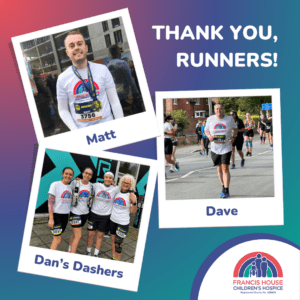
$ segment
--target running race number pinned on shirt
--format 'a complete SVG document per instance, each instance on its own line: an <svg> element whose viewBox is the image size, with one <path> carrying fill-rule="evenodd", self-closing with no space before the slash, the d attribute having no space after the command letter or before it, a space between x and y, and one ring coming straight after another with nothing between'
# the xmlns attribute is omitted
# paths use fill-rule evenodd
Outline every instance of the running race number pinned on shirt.
<svg viewBox="0 0 300 300"><path fill-rule="evenodd" d="M226 139L226 135L214 135L214 143L222 144L225 143Z"/></svg>
<svg viewBox="0 0 300 300"><path fill-rule="evenodd" d="M74 106L75 104L75 109L77 121L80 122L88 122L95 121L101 119L102 119L102 114L101 110L102 106L101 102L99 100L95 100L95 101L92 100L88 102L83 102L79 103L75 101Z"/></svg>

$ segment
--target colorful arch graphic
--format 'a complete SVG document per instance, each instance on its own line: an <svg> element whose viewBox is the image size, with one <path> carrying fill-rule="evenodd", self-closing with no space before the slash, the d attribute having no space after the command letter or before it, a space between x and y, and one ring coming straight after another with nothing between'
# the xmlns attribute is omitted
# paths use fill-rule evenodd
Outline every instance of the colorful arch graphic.
<svg viewBox="0 0 300 300"><path fill-rule="evenodd" d="M65 190L61 196L61 198L66 199L71 199L72 198L72 194L68 191L66 189L66 192Z"/></svg>
<svg viewBox="0 0 300 300"><path fill-rule="evenodd" d="M214 128L215 129L224 129L222 130L226 129L226 126L224 124L220 123L219 123L215 125Z"/></svg>
<svg viewBox="0 0 300 300"><path fill-rule="evenodd" d="M111 195L106 191L101 191L97 193L96 197L102 198L108 200L112 199L111 198Z"/></svg>
<svg viewBox="0 0 300 300"><path fill-rule="evenodd" d="M88 198L88 197L90 193L88 190L82 190L81 192L80 190L79 197L80 198Z"/></svg>
<svg viewBox="0 0 300 300"><path fill-rule="evenodd" d="M114 200L114 205L122 207L126 207L126 202L123 198L119 197Z"/></svg>
<svg viewBox="0 0 300 300"><path fill-rule="evenodd" d="M81 80L80 81L79 80L75 86L74 85L73 94L75 95L80 94L84 92L88 92L85 87ZM99 87L97 83L95 81L94 84L97 91L99 90ZM88 82L88 79L83 79L87 82Z"/></svg>
<svg viewBox="0 0 300 300"><path fill-rule="evenodd" d="M283 277L283 274L282 269L278 261L272 256L267 253L261 252L253 252L248 254L241 258L235 267L234 272L234 277L249 277L249 273L252 265L252 262L255 261L257 253L258 254L260 254L267 259L268 267L267 273L267 277Z"/></svg>

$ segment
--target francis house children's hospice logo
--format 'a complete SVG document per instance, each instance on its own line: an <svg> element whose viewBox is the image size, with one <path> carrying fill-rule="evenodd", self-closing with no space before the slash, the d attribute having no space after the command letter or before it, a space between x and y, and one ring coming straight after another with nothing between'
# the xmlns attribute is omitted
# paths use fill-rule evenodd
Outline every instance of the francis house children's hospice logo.
<svg viewBox="0 0 300 300"><path fill-rule="evenodd" d="M261 252L253 252L246 255L239 260L234 269L233 278L233 290L238 291L243 294L265 294L276 293L283 290L283 272L281 267L278 261L274 257L267 253Z"/></svg>

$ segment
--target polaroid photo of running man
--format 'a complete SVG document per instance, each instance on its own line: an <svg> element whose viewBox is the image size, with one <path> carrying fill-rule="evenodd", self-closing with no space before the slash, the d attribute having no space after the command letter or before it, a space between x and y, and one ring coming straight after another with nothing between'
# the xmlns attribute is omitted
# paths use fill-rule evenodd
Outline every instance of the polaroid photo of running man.
<svg viewBox="0 0 300 300"><path fill-rule="evenodd" d="M62 146L59 150L48 146L47 141L43 141L39 147L20 257L18 271L32 274L41 275L133 291L137 291L142 263L157 173L157 161L100 151L94 148L87 150L79 147L75 152L70 146Z"/></svg>
<svg viewBox="0 0 300 300"><path fill-rule="evenodd" d="M256 226L284 225L283 206L282 161L281 140L280 89L268 89L254 90L191 91L183 92L156 92L156 109L158 121L162 135L157 138L157 153L159 164L159 228L169 228L235 226Z"/></svg>
<svg viewBox="0 0 300 300"><path fill-rule="evenodd" d="M128 8L117 11L54 27L12 38L14 48L33 122L38 141L44 138L54 141L53 145L65 143L76 145L81 144L103 150L151 138L158 136L159 132L151 99L133 29L129 14ZM153 125L147 129L135 124L146 123Z"/></svg>

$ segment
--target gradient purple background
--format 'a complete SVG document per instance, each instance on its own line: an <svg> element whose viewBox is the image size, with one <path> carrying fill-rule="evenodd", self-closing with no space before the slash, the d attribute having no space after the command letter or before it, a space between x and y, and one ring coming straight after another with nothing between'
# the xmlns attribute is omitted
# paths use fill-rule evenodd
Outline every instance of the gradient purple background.
<svg viewBox="0 0 300 300"><path fill-rule="evenodd" d="M103 297L129 299L139 299L168 298L185 299L189 297L194 277L199 267L206 257L218 246L229 239L242 234L260 232L276 234L290 240L299 245L299 215L300 207L297 187L299 183L297 154L299 145L298 136L298 117L290 117L290 113L299 111L300 103L298 99L299 71L299 1L284 2L279 0L265 1L173 1L169 0L137 1L76 1L55 0L48 2L43 1L6 2L2 5L1 28L1 45L2 63L0 75L1 81L1 183L2 191L0 216L2 245L1 249L2 265L1 271L2 295L13 299L22 297L26 292L31 298L53 299L54 293L48 291L55 287L55 293L59 298L88 297ZM275 88L281 88L281 96L285 217L285 226L273 227L182 229L158 230L158 216L157 193L154 199L138 294L134 293L20 273L16 273L18 263L37 149L37 141L11 43L12 37L128 7L130 14L150 91L153 97L155 91L188 90ZM214 68L176 68L176 52L210 52L254 52L261 53L266 52L278 52L278 67L262 68ZM194 41L156 40L152 25L186 26L223 25L224 41ZM272 25L274 34L278 35L278 42L257 40L251 41L241 39L235 41L230 37L229 25ZM156 143L152 140L117 148L111 151L150 158L156 158ZM172 251L167 250L172 243Z"/></svg>

